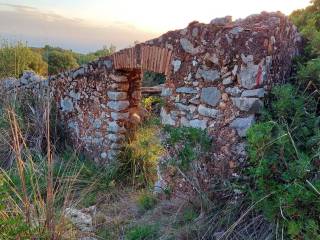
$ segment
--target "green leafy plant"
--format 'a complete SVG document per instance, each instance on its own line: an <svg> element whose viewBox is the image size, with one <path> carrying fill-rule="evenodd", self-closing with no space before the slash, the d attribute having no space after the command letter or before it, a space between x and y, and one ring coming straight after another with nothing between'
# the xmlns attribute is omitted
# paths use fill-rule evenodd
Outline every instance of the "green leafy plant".
<svg viewBox="0 0 320 240"><path fill-rule="evenodd" d="M48 73L50 74L54 74L75 68L79 66L71 52L65 51L63 52L57 51L53 50L55 51L50 51L48 54Z"/></svg>
<svg viewBox="0 0 320 240"><path fill-rule="evenodd" d="M168 125L164 127L164 129L169 135L167 141L167 142L171 144L175 144L181 141L187 141L191 143L192 144L200 144L207 151L210 146L211 141L205 130L200 130L202 129L184 127L176 128Z"/></svg>
<svg viewBox="0 0 320 240"><path fill-rule="evenodd" d="M174 158L169 162L173 165L177 165L183 170L188 170L191 163L193 161L201 154L204 155L210 149L211 143L211 139L204 130L194 128L190 128L184 127L176 128L169 126L165 126L164 129L168 136L166 140L167 144L173 146L175 150Z"/></svg>
<svg viewBox="0 0 320 240"><path fill-rule="evenodd" d="M317 86L318 88L320 85L320 58L316 58L307 62L306 64L302 65L303 64L300 65L297 78L299 79L299 83L303 85L303 86L307 86L309 84L313 84Z"/></svg>
<svg viewBox="0 0 320 240"><path fill-rule="evenodd" d="M298 28L304 37L308 39L309 40L309 44L305 45L309 51L314 54L319 54L320 52L320 29L319 25L320 19L319 13L320 1L318 0L311 0L311 5L310 5L304 9L300 9L295 11L291 13L290 18L293 22Z"/></svg>
<svg viewBox="0 0 320 240"><path fill-rule="evenodd" d="M156 205L157 201L156 197L149 192L144 191L139 194L137 201L138 208L142 211L146 211L151 209Z"/></svg>
<svg viewBox="0 0 320 240"><path fill-rule="evenodd" d="M10 77L14 77L18 78L22 74L24 70L32 70L42 75L46 75L48 66L46 62L42 58L40 54L31 50L26 44L22 42L12 43L6 40L0 40L0 78Z"/></svg>
<svg viewBox="0 0 320 240"><path fill-rule="evenodd" d="M186 223L191 222L197 218L198 216L197 212L194 209L190 207L191 208L186 208L183 212L183 221Z"/></svg>
<svg viewBox="0 0 320 240"><path fill-rule="evenodd" d="M138 225L129 230L126 234L125 239L128 240L149 240L158 239L158 227L154 225Z"/></svg>
<svg viewBox="0 0 320 240"><path fill-rule="evenodd" d="M142 101L142 105L147 111L151 112L153 109L156 104L157 106L157 108L160 109L161 105L162 107L164 103L162 98L155 96L148 96L150 97L143 98Z"/></svg>
<svg viewBox="0 0 320 240"><path fill-rule="evenodd" d="M317 217L320 213L320 205L319 196L320 180L318 177L319 165L316 164L319 151L319 147L317 141L311 141L311 139L319 139L319 118L315 114L315 107L309 96L298 93L296 89L291 85L277 86L272 91L272 95L273 101L269 109L268 114L264 115L263 121L251 127L247 133L248 143L248 150L251 167L249 168L248 172L252 179L252 184L249 189L253 201L257 202L263 199L260 205L260 208L268 219L279 223L282 228L286 230L287 235L292 239L320 239L319 219Z"/></svg>
<svg viewBox="0 0 320 240"><path fill-rule="evenodd" d="M143 75L142 83L144 87L149 87L162 84L165 82L165 75L163 74L158 73L150 71L145 71Z"/></svg>

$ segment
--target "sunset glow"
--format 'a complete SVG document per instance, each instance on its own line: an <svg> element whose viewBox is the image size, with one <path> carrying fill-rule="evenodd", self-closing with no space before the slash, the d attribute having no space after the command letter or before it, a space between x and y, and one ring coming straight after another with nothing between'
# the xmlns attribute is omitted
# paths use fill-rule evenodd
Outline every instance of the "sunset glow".
<svg viewBox="0 0 320 240"><path fill-rule="evenodd" d="M306 7L309 3L309 0L292 0L288 1L272 0L212 0L182 1L164 0L160 1L142 0L137 1L127 0L93 0L89 1L85 0L45 0L41 1L35 0L14 0L6 1L0 0L0 10L19 15L17 22L13 19L3 19L3 14L0 15L1 22L7 22L7 27L6 31L0 24L0 35L8 35L7 30L11 29L10 35L14 35L15 31L20 34L20 37L27 37L28 41L33 42L32 28L37 28L38 24L32 24L32 21L44 21L53 28L58 24L56 38L60 38L59 45L67 38L68 31L63 31L63 24L59 25L59 17L69 21L79 26L85 34L78 41L93 42L95 38L97 43L101 44L102 40L100 35L104 35L103 28L109 29L107 35L112 37L105 40L108 44L112 43L121 48L129 45L135 40L142 41L159 35L169 30L184 28L190 22L196 20L200 22L208 23L212 18L230 15L235 19L245 17L251 14L258 13L262 11L280 11L286 14L290 14L293 10ZM30 34L24 34L20 27L23 23L23 14L27 15L34 18L29 24L29 28ZM41 38L44 42L46 37L40 34L37 39ZM53 36L48 32L47 37L49 41ZM79 38L81 34L79 29L75 34ZM71 48L76 46L71 46L68 42L67 46ZM49 31L48 27L44 27L44 30ZM94 29L90 35L90 28ZM39 28L35 32L39 33ZM38 16L39 20L35 20Z"/></svg>

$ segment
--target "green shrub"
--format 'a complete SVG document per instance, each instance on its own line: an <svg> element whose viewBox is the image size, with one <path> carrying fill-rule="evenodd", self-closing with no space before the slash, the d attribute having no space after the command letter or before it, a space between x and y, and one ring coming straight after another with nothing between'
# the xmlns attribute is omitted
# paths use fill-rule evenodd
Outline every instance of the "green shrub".
<svg viewBox="0 0 320 240"><path fill-rule="evenodd" d="M290 16L290 18L297 27L300 32L309 42L306 47L307 47L308 52L309 51L313 54L319 54L320 52L320 29L319 25L320 19L319 11L320 5L320 1L318 0L312 0L311 2L312 4L304 9L300 9L293 12Z"/></svg>
<svg viewBox="0 0 320 240"><path fill-rule="evenodd" d="M288 237L292 239L320 239L319 219L320 209L319 191L320 189L320 178L318 177L319 165L316 163L318 158L319 148L318 142L312 139L320 139L319 128L319 118L315 114L315 109L310 96L306 96L299 94L293 86L289 85L277 87L272 91L273 101L267 114L265 114L264 121L253 126L249 130L247 134L250 165L248 172L252 179L252 184L248 190L254 202L262 200L260 208L269 220L280 223L280 226L284 228Z"/></svg>
<svg viewBox="0 0 320 240"><path fill-rule="evenodd" d="M192 161L196 160L200 156L204 156L209 149L211 145L211 139L204 130L194 128L190 128L184 127L176 128L169 126L165 126L164 129L168 136L166 140L167 144L175 148L176 152L174 158L170 160L170 164L179 166L183 170L188 170L190 165Z"/></svg>
<svg viewBox="0 0 320 240"><path fill-rule="evenodd" d="M191 207L187 208L183 211L183 222L187 223L190 222L191 222L197 218L198 216L197 212Z"/></svg>
<svg viewBox="0 0 320 240"><path fill-rule="evenodd" d="M185 142L187 141L191 143L189 144L200 144L200 146L206 150L210 148L211 141L209 137L206 132L206 131L200 129L188 127L181 127L177 128L168 125L164 127L164 130L168 133L168 137L167 142L171 144L175 144L179 142Z"/></svg>
<svg viewBox="0 0 320 240"><path fill-rule="evenodd" d="M48 72L50 75L54 74L75 68L79 66L77 62L72 53L73 52L65 51L63 52L54 50L52 51L50 51L48 55Z"/></svg>
<svg viewBox="0 0 320 240"><path fill-rule="evenodd" d="M150 71L145 71L143 75L142 85L145 87L151 87L157 85L163 84L165 81L165 75L163 74L158 73Z"/></svg>
<svg viewBox="0 0 320 240"><path fill-rule="evenodd" d="M138 197L137 202L138 207L141 211L145 211L150 210L156 205L157 201L157 200L154 195L151 194L153 193L142 191Z"/></svg>
<svg viewBox="0 0 320 240"><path fill-rule="evenodd" d="M314 84L318 89L320 86L320 58L316 58L309 61L305 64L304 65L300 65L297 76L299 80L299 83L303 85L302 86L306 87L309 83Z"/></svg>
<svg viewBox="0 0 320 240"><path fill-rule="evenodd" d="M162 98L155 96L148 96L150 97L143 98L142 101L142 105L147 111L151 112L156 105L157 110L160 110L161 106L163 106L164 103Z"/></svg>
<svg viewBox="0 0 320 240"><path fill-rule="evenodd" d="M196 152L190 144L187 144L182 147L182 149L178 152L177 161L176 159L176 164L183 170L188 170L189 166L190 166L191 162L195 160L197 156L197 154Z"/></svg>
<svg viewBox="0 0 320 240"><path fill-rule="evenodd" d="M312 0L310 5L304 9L300 9L293 12L290 16L291 21L297 26L299 31L303 36L306 43L304 46L304 51L302 55L298 59L298 64L299 64L297 76L297 85L305 89L309 83L315 84L316 90L318 90L320 86L319 72L320 74L320 62L319 58L320 50L320 14L319 16L320 0Z"/></svg>
<svg viewBox="0 0 320 240"><path fill-rule="evenodd" d="M129 230L126 234L125 239L128 240L149 240L158 239L158 227L154 225L138 225Z"/></svg>
<svg viewBox="0 0 320 240"><path fill-rule="evenodd" d="M46 62L42 58L40 54L33 51L24 43L20 42L15 43L11 43L5 40L0 40L0 78L10 77L14 77L18 78L22 74L24 70L32 70L36 72L41 75L46 75L48 66Z"/></svg>

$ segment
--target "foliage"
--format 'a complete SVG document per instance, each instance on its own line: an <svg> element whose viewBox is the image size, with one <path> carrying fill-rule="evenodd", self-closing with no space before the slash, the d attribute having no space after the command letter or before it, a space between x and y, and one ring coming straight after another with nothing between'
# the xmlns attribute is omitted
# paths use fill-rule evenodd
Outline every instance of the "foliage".
<svg viewBox="0 0 320 240"><path fill-rule="evenodd" d="M153 225L139 225L134 227L128 231L125 237L126 240L149 240L158 239L158 230L157 226Z"/></svg>
<svg viewBox="0 0 320 240"><path fill-rule="evenodd" d="M118 175L123 176L131 177L133 183L136 183L146 185L153 184L155 181L157 176L156 171L158 161L160 157L163 152L163 148L161 144L158 136L159 132L159 128L158 121L154 121L154 119L152 119L139 126L135 133L130 137L124 147L124 150L120 154L119 159L120 163Z"/></svg>
<svg viewBox="0 0 320 240"><path fill-rule="evenodd" d="M17 239L18 236L20 240L21 239L26 239L24 240L30 239L32 235L33 237L35 234L35 229L33 229L29 226L26 223L22 214L18 213L12 214L11 213L6 211L6 203L5 199L7 195L6 188L4 187L5 185L4 175L0 173L0 238L3 239L8 239L8 240L12 239Z"/></svg>
<svg viewBox="0 0 320 240"><path fill-rule="evenodd" d="M250 128L247 134L249 147L248 150L251 166L248 171L252 179L252 185L249 191L252 197L252 200L256 202L264 198L260 206L260 208L267 217L272 221L279 222L291 239L319 239L320 233L318 216L320 213L320 203L319 198L320 180L318 176L319 166L318 162L319 150L319 146L318 141L320 137L319 126L320 119L315 113L315 108L311 96L306 96L299 93L292 85L276 86L272 91L273 102L269 109L268 113L263 116L263 122L257 124Z"/></svg>
<svg viewBox="0 0 320 240"><path fill-rule="evenodd" d="M312 84L315 85L316 89L320 87L320 58L316 58L308 61L306 64L302 64L299 66L299 70L297 74L297 78L299 81L298 83L302 85L304 87L308 86L308 84Z"/></svg>
<svg viewBox="0 0 320 240"><path fill-rule="evenodd" d="M139 195L137 201L138 208L142 211L146 211L151 209L156 205L157 201L154 195L153 196L150 192L142 191Z"/></svg>
<svg viewBox="0 0 320 240"><path fill-rule="evenodd" d="M25 43L19 42L15 43L11 43L5 40L1 40L0 45L0 78L9 77L14 77L18 78L25 70L33 70L38 74L43 76L55 74L78 67L78 66L98 59L98 58L110 55L116 51L115 46L111 45L108 47L103 45L103 48L96 51L85 54L74 52L71 50L66 50L59 47L54 47L47 45L42 48L28 47Z"/></svg>
<svg viewBox="0 0 320 240"><path fill-rule="evenodd" d="M116 47L115 46L111 44L108 48L108 46L103 46L102 49L96 50L98 51L88 53L86 54L74 53L74 57L76 58L78 64L80 65L85 64L91 61L97 60L98 58L108 56L112 54L116 51Z"/></svg>
<svg viewBox="0 0 320 240"><path fill-rule="evenodd" d="M175 148L175 157L171 160L171 164L179 166L183 170L188 170L191 162L196 159L200 156L205 154L209 149L211 145L211 138L207 135L206 131L200 129L194 128L190 128L184 127L176 128L169 126L165 126L164 129L167 132L168 136L166 140L168 144Z"/></svg>
<svg viewBox="0 0 320 240"><path fill-rule="evenodd" d="M14 43L10 43L5 40L1 40L0 45L0 78L10 77L14 77L18 78L24 70L33 70L39 74L46 75L47 71L47 64L42 58L40 54L33 51L25 44L21 42Z"/></svg>
<svg viewBox="0 0 320 240"><path fill-rule="evenodd" d="M143 78L142 83L143 87L150 87L162 84L165 82L165 75L162 74L149 71L145 71L143 75Z"/></svg>
<svg viewBox="0 0 320 240"><path fill-rule="evenodd" d="M319 15L320 7L320 1L318 0L312 0L311 5L307 7L304 9L297 10L293 12L290 16L290 17L293 22L298 28L299 30L302 34L309 42L307 46L307 51L311 54L317 54L317 56L320 52L320 13Z"/></svg>
<svg viewBox="0 0 320 240"><path fill-rule="evenodd" d="M190 144L194 145L198 143L204 148L205 148L207 151L210 146L211 141L209 137L206 132L206 131L196 128L186 127L181 127L177 128L166 125L164 129L169 135L167 141L171 144L176 144L181 141L186 142L190 142Z"/></svg>
<svg viewBox="0 0 320 240"><path fill-rule="evenodd" d="M96 51L85 54L81 53L78 53L71 50L67 50L57 47L53 47L45 44L44 48L33 48L34 51L40 52L43 58L46 62L49 62L50 56L53 52L55 55L58 51L62 56L69 56L70 60L74 65L74 61L76 61L76 65L82 65L87 63L98 59L98 58L110 55L115 52L116 48L112 45L109 46L111 47L103 46L103 48ZM54 71L54 69L58 69L61 67L58 65L56 65L56 62L51 62L51 67Z"/></svg>
<svg viewBox="0 0 320 240"><path fill-rule="evenodd" d="M21 66L21 71L31 69L41 75L54 74L74 68L78 67L78 66L98 59L98 58L110 55L115 52L115 46L111 45L109 47L105 46L101 49L86 54L74 52L71 50L66 50L59 47L53 47L49 45L46 45L42 48L29 48L25 46L26 50L31 54L29 67ZM15 50L16 52L20 51L22 56L27 56L22 53L20 48ZM9 54L13 57L14 55L11 51ZM8 76L12 76L12 74L8 74Z"/></svg>
<svg viewBox="0 0 320 240"><path fill-rule="evenodd" d="M152 112L150 111L154 110L154 109L156 105L157 109L160 109L164 104L163 99L157 96L148 96L150 97L143 98L142 101L142 105L148 112Z"/></svg>
<svg viewBox="0 0 320 240"><path fill-rule="evenodd" d="M75 68L79 66L76 61L76 60L70 52L61 52L57 51L53 50L55 51L51 51L48 56L48 72L50 75L54 74Z"/></svg>
<svg viewBox="0 0 320 240"><path fill-rule="evenodd" d="M103 192L110 188L114 175L113 167L106 169L96 166L82 155L60 143L61 147L49 145L54 154L47 155L47 131L48 121L53 124L48 138L54 142L58 139L54 136L54 130L57 126L54 122L55 115L51 114L49 120L46 114L48 110L46 102L26 93L20 93L14 96L1 96L0 101L0 147L1 167L6 167L6 170L0 168L0 239L46 239L51 239L52 234L46 234L53 231L46 224L49 218L48 211L52 212L53 223L56 227L55 233L56 237L63 235L70 239L72 235L72 228L66 222L61 213L67 205L76 200L77 202L71 204L79 204L86 207L93 203L92 196L96 196L98 192ZM48 197L49 186L48 179L52 180L53 189L52 204L49 204ZM49 156L54 156L53 166L49 165ZM64 139L60 136L58 140L62 143ZM8 164L4 163L8 160Z"/></svg>
<svg viewBox="0 0 320 240"><path fill-rule="evenodd" d="M304 54L297 59L298 67L298 72L296 78L297 82L295 83L303 89L310 86L307 84L314 84L316 91L320 85L320 75L319 77L320 61L319 57L320 51L320 13L320 0L312 0L310 5L304 9L300 9L293 12L290 16L290 18L297 27L302 36L307 40L307 44L305 44L305 49Z"/></svg>
<svg viewBox="0 0 320 240"><path fill-rule="evenodd" d="M198 213L191 207L184 209L183 214L183 221L186 222L191 222L195 220L198 216Z"/></svg>

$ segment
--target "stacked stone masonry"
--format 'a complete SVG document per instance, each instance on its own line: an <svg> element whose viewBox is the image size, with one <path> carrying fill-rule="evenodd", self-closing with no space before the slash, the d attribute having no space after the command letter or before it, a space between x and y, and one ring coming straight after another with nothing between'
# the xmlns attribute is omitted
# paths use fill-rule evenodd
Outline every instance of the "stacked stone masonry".
<svg viewBox="0 0 320 240"><path fill-rule="evenodd" d="M144 71L152 71L164 74L167 78L161 94L166 103L161 112L161 120L163 124L207 129L214 137L216 146L214 158L226 162L237 162L243 157L243 141L246 131L255 121L256 114L263 105L263 99L273 85L283 83L290 73L291 60L299 53L301 40L296 27L289 22L288 18L280 13L264 13L253 15L245 19L232 22L230 17L215 19L209 24L194 22L190 23L187 28L169 32L157 38L120 51L71 71L49 78L53 97L59 106L61 119L66 123L76 144L80 146L100 163L107 163L114 160L115 156L119 153L126 134L131 127L140 121L141 77Z"/></svg>

